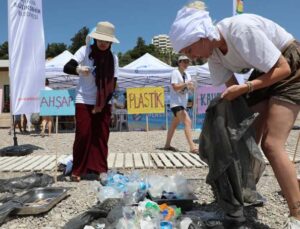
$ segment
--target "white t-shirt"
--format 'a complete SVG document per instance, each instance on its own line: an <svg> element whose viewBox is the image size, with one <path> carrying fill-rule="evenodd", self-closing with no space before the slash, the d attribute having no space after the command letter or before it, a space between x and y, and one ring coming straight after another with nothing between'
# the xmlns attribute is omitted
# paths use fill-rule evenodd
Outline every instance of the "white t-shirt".
<svg viewBox="0 0 300 229"><path fill-rule="evenodd" d="M85 104L94 105L96 104L96 99L97 87L95 82L95 78L92 74L92 73L87 76L80 76L79 74L79 80L78 84L76 88L76 96L75 103L81 103ZM91 47L89 46L82 46L74 55L73 59L77 61L79 65L93 67L94 65L94 61L88 58L91 51ZM118 76L118 60L117 56L113 54L114 60L114 77L117 78Z"/></svg>
<svg viewBox="0 0 300 229"><path fill-rule="evenodd" d="M171 85L170 88L170 107L182 106L185 108L186 108L188 100L188 90L179 91L175 91ZM182 75L178 69L174 69L171 76L171 84L176 84L181 83L187 82L191 81L191 77L189 73L185 72L185 80L184 80Z"/></svg>
<svg viewBox="0 0 300 229"><path fill-rule="evenodd" d="M293 39L293 36L273 21L267 19L257 15L249 14L243 14L224 19L217 24L217 27L227 43L228 51L225 56L219 49L214 49L212 55L208 61L212 79L213 85L220 85L229 80L233 73L243 73L248 69L254 68L266 73L273 67L280 57L282 48L290 41Z"/></svg>
<svg viewBox="0 0 300 229"><path fill-rule="evenodd" d="M54 90L48 86L47 87L46 85L44 90Z"/></svg>

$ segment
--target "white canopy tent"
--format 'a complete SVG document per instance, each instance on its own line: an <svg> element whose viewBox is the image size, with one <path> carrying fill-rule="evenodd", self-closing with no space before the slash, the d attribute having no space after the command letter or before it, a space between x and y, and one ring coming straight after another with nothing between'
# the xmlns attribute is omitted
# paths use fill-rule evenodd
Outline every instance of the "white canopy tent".
<svg viewBox="0 0 300 229"><path fill-rule="evenodd" d="M49 80L50 84L52 88L67 88L74 87L78 82L78 76L69 75L63 72L63 68L65 64L73 58L73 54L71 53L67 50L66 50L60 54L52 59L48 60L46 63L45 70L46 76Z"/></svg>
<svg viewBox="0 0 300 229"><path fill-rule="evenodd" d="M213 85L212 84L211 75L209 70L208 63L201 65L189 66L187 70L187 72L191 75L193 79L197 80L198 87L199 86ZM249 77L252 71L252 70L245 74L239 74L235 73L235 76L240 84L246 82Z"/></svg>
<svg viewBox="0 0 300 229"><path fill-rule="evenodd" d="M129 64L119 69L118 87L122 89L135 87L156 86L161 86L165 87L169 86L171 73L174 68L161 61L155 57L148 53L147 53L142 56L136 60Z"/></svg>

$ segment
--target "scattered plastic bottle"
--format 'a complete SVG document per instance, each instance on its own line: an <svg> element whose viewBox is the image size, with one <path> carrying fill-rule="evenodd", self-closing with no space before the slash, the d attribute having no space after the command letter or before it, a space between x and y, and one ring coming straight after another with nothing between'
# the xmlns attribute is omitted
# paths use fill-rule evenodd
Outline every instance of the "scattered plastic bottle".
<svg viewBox="0 0 300 229"><path fill-rule="evenodd" d="M172 229L173 227L172 228L172 223L168 221L164 221L160 222L160 229Z"/></svg>

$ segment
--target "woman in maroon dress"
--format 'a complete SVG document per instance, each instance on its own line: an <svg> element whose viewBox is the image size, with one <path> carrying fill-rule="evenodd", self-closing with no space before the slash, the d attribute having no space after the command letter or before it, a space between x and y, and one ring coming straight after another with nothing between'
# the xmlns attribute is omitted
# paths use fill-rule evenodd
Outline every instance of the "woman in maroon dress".
<svg viewBox="0 0 300 229"><path fill-rule="evenodd" d="M75 116L76 120L76 128L75 139L73 147L73 168L71 177L73 181L80 181L81 176L90 173L94 173L99 174L100 181L104 184L106 181L108 167L107 164L109 132L109 126L111 115L111 98L116 85L118 66L118 59L111 51L111 47L112 43L119 43L114 34L114 26L108 22L99 22L95 31L88 35L87 40L87 45L82 47L75 53L74 58L69 61L64 67L64 73L79 75L79 82L76 89L76 112ZM89 45L92 38L94 43Z"/></svg>

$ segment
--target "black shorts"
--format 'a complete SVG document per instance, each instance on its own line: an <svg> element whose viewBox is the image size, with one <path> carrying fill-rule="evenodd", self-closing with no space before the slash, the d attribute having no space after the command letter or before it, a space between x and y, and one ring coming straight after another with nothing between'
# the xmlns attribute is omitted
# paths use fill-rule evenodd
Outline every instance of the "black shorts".
<svg viewBox="0 0 300 229"><path fill-rule="evenodd" d="M268 87L253 91L246 96L246 100L249 106L252 106L264 100L270 99L272 97L284 101L294 104L300 105L300 42L295 41L289 45L285 51L282 54L286 59L291 69L291 75L280 81ZM265 73L255 70L254 70L248 80L253 80Z"/></svg>
<svg viewBox="0 0 300 229"><path fill-rule="evenodd" d="M186 109L182 106L174 106L176 107L172 107L171 110L173 113L176 118L176 113L179 111L184 110Z"/></svg>

